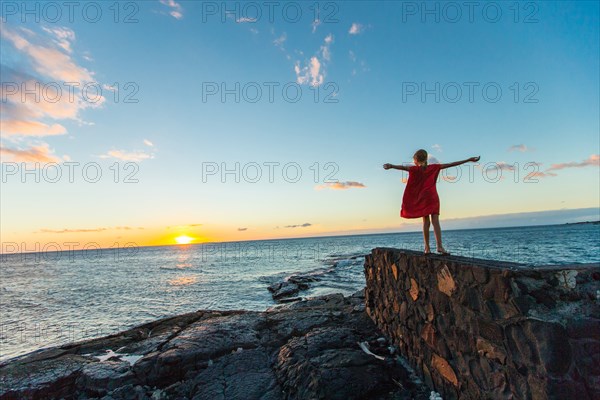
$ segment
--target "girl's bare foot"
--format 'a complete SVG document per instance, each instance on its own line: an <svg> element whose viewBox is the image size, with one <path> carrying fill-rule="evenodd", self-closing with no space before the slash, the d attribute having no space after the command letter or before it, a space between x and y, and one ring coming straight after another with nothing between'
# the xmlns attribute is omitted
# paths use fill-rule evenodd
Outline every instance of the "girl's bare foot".
<svg viewBox="0 0 600 400"><path fill-rule="evenodd" d="M425 254L431 254L430 248L428 247L426 247L424 251Z"/></svg>
<svg viewBox="0 0 600 400"><path fill-rule="evenodd" d="M438 247L437 249L437 253L441 254L442 255L450 255L450 253L446 251L443 247Z"/></svg>

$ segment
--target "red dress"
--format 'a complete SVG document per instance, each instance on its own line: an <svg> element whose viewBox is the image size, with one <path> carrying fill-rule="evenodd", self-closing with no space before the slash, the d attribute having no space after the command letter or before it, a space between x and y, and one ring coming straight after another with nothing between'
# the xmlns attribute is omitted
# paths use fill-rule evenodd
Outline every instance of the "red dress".
<svg viewBox="0 0 600 400"><path fill-rule="evenodd" d="M436 182L441 168L441 164L431 164L424 168L419 166L413 166L409 168L409 175L407 185L403 197L402 207L400 215L404 218L417 218L434 214L439 214L440 204L436 188Z"/></svg>

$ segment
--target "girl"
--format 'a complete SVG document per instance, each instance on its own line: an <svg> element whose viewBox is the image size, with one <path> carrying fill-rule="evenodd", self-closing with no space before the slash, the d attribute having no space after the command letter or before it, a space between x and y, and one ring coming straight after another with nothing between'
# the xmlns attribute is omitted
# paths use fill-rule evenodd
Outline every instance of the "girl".
<svg viewBox="0 0 600 400"><path fill-rule="evenodd" d="M437 247L437 252L443 255L450 255L443 247L442 243L441 230L439 222L439 210L440 206L439 199L436 188L436 183L440 170L470 162L475 162L479 161L480 157L473 157L465 160L444 164L434 164L428 165L428 155L425 150L421 149L414 154L413 159L415 166L394 165L387 163L383 165L383 169L396 169L410 172L406 188L403 197L401 213L401 217L406 218L417 218L422 217L423 221L423 231L426 255L430 253L429 238L429 233L430 223L433 223L434 231Z"/></svg>

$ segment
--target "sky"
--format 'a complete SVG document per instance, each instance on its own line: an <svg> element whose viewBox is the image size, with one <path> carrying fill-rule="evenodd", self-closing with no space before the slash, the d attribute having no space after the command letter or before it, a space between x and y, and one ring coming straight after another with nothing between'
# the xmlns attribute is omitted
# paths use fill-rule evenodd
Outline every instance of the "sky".
<svg viewBox="0 0 600 400"><path fill-rule="evenodd" d="M203 2L158 0L129 2L1 2L1 143L2 189L0 195L2 252L42 250L51 243L66 247L174 244L177 237L188 236L192 243L420 230L420 221L399 218L406 175L398 170L383 171L383 163L410 163L416 149L428 150L431 162L450 162L481 155L479 163L446 170L438 183L442 229L561 223L600 219L599 2L480 2L471 9L462 2L330 2Z"/></svg>

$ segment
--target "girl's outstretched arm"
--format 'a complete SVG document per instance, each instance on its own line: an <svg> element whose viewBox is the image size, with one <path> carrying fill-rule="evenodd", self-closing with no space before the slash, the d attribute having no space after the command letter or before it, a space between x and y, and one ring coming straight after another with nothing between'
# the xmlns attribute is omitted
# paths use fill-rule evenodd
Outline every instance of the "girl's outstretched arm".
<svg viewBox="0 0 600 400"><path fill-rule="evenodd" d="M456 166L469 162L475 162L479 161L480 157L481 156L476 156L478 157L472 157L468 159L451 163L441 164L441 169L449 168L452 167Z"/></svg>
<svg viewBox="0 0 600 400"><path fill-rule="evenodd" d="M383 168L387 170L390 169L396 169L406 171L410 170L408 166L399 165L395 165L387 163L383 165Z"/></svg>

